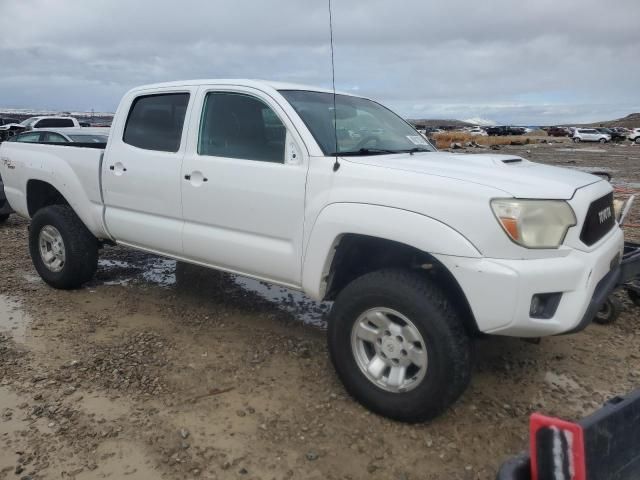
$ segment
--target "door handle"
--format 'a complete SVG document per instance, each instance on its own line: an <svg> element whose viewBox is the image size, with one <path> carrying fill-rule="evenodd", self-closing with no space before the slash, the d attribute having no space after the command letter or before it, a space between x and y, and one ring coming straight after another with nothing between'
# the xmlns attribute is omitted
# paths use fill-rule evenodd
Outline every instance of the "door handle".
<svg viewBox="0 0 640 480"><path fill-rule="evenodd" d="M193 172L193 174L186 174L184 175L184 179L188 181L192 181L192 183L207 182L208 178L203 176L201 172Z"/></svg>

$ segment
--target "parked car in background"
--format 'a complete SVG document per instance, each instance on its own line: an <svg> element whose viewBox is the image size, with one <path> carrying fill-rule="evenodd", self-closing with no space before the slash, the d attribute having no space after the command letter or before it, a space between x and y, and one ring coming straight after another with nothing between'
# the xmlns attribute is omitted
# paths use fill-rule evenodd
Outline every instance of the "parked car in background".
<svg viewBox="0 0 640 480"><path fill-rule="evenodd" d="M61 143L106 144L108 137L108 129L100 128L64 128L60 129L41 129L25 132L17 135L8 140L9 142L32 143Z"/></svg>
<svg viewBox="0 0 640 480"><path fill-rule="evenodd" d="M38 116L34 117L31 117L21 122L21 125L28 129L51 128L79 128L80 124L75 117L65 116Z"/></svg>
<svg viewBox="0 0 640 480"><path fill-rule="evenodd" d="M490 136L501 136L506 135L508 134L506 128L508 127L500 126L491 126L486 129L486 133Z"/></svg>
<svg viewBox="0 0 640 480"><path fill-rule="evenodd" d="M25 128L20 124L18 120L9 118L0 118L0 142L5 141L16 133L24 130Z"/></svg>
<svg viewBox="0 0 640 480"><path fill-rule="evenodd" d="M486 136L488 135L486 131L480 127L475 127L468 130L468 133L473 136Z"/></svg>
<svg viewBox="0 0 640 480"><path fill-rule="evenodd" d="M555 126L553 127L552 127L547 130L547 134L550 136L558 137L562 137L569 136L570 132L566 127L559 127Z"/></svg>
<svg viewBox="0 0 640 480"><path fill-rule="evenodd" d="M529 129L522 127L509 126L508 128L507 126L508 135L515 135L513 136L523 135L527 133Z"/></svg>
<svg viewBox="0 0 640 480"><path fill-rule="evenodd" d="M640 128L634 128L634 129L630 131L627 138L637 144L640 144Z"/></svg>
<svg viewBox="0 0 640 480"><path fill-rule="evenodd" d="M3 126L11 124L18 124L20 123L19 120L10 118L0 118L0 126Z"/></svg>
<svg viewBox="0 0 640 480"><path fill-rule="evenodd" d="M594 128L577 128L574 133L573 138L572 136L574 142L578 143L583 141L588 142L596 142L605 143L611 141L611 135L604 133L600 132Z"/></svg>
<svg viewBox="0 0 640 480"><path fill-rule="evenodd" d="M598 131L598 132L609 135L611 137L611 141L619 141L626 140L627 136L624 134L620 133L616 130L603 127L599 127L594 129Z"/></svg>
<svg viewBox="0 0 640 480"><path fill-rule="evenodd" d="M615 131L622 134L626 137L629 135L630 131L630 130L624 127L612 127L611 130Z"/></svg>
<svg viewBox="0 0 640 480"><path fill-rule="evenodd" d="M508 126L493 126L486 129L486 133L490 136L509 136L522 135L526 133L526 129L522 127Z"/></svg>

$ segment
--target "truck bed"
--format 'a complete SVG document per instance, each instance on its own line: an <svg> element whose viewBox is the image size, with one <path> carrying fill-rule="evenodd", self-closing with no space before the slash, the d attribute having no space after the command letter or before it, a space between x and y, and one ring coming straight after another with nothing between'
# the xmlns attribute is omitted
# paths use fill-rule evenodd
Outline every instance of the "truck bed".
<svg viewBox="0 0 640 480"><path fill-rule="evenodd" d="M26 198L29 186L26 181L40 181L56 185L60 192L89 228L99 234L105 231L103 221L103 206L101 188L101 167L105 144L52 144L5 142L0 145L0 168L3 177L7 199L14 210L24 217L31 217Z"/></svg>

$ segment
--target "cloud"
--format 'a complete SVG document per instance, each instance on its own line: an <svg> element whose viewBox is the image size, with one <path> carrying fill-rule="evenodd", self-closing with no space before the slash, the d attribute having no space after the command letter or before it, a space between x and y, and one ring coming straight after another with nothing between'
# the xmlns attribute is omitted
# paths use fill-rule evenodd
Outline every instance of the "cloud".
<svg viewBox="0 0 640 480"><path fill-rule="evenodd" d="M605 119L640 110L640 64L637 60L640 49L640 4L635 0L619 0L614 8L594 0L560 2L547 0L517 4L507 1L470 2L458 0L439 1L333 0L337 88L372 97L410 117L487 118L502 123L551 123ZM114 110L122 93L139 84L188 78L263 78L331 86L327 2L315 0L232 1L228 0L135 0L65 0L4 1L0 18L0 106L41 108Z"/></svg>

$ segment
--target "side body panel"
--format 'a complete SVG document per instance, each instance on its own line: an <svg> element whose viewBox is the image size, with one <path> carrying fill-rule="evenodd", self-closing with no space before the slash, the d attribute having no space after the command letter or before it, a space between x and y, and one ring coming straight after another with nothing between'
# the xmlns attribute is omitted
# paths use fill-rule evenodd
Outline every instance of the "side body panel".
<svg viewBox="0 0 640 480"><path fill-rule="evenodd" d="M109 238L102 217L102 200L100 186L100 166L102 161L103 151L98 149L10 142L5 142L0 147L0 167L5 186L5 191L8 201L17 213L28 218L29 214L27 200L27 185L29 180L39 180L50 184L59 191L89 229L97 238Z"/></svg>
<svg viewBox="0 0 640 480"><path fill-rule="evenodd" d="M114 119L102 169L102 184L105 207L105 221L111 235L119 242L172 255L182 255L182 228L181 167L184 154L188 128L188 121L197 87L178 87L170 89L154 89L148 92L141 90L130 92L123 98ZM123 141L124 130L132 102L139 96L162 93L190 93L190 98L186 113L179 150L175 152L149 150L130 145Z"/></svg>
<svg viewBox="0 0 640 480"><path fill-rule="evenodd" d="M183 240L185 256L192 260L227 270L240 272L299 288L305 208L305 194L309 155L304 143L287 113L272 95L254 88L229 85L201 86L193 111L182 171L182 190L184 227ZM206 95L210 92L239 94L259 100L271 108L285 126L287 133L287 152L282 163L204 155L199 154L197 147L201 114Z"/></svg>
<svg viewBox="0 0 640 480"><path fill-rule="evenodd" d="M318 217L312 230L304 261L303 276L303 290L314 299L322 299L326 289L325 281L329 271L334 249L343 235L349 233L373 236L406 244L425 252L434 253L447 252L451 255L477 258L481 255L470 242L457 232L439 221L410 211L376 205L352 203L334 203L324 208Z"/></svg>

